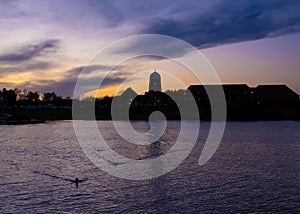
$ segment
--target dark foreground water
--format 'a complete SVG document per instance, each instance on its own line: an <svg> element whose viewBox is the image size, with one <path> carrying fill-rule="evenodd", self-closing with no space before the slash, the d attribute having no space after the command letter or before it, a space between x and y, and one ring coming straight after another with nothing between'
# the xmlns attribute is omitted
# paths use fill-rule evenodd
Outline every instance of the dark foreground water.
<svg viewBox="0 0 300 214"><path fill-rule="evenodd" d="M104 212L125 213L187 213L210 212L214 213L259 212L281 212L300 213L300 123L287 121L275 122L248 122L244 123L234 122L227 123L223 140L217 151L211 160L203 166L198 166L198 161L209 127L209 123L201 123L201 129L198 141L192 152L187 159L174 170L167 174L155 179L140 181L133 181L116 178L104 172L92 164L82 151L76 139L73 128L72 122L55 122L37 125L7 126L0 126L0 213L99 213ZM161 147L162 152L176 137L178 122L172 121L169 136L164 136L164 143ZM111 134L108 138L116 148L121 144L118 138ZM112 127L112 122L99 122L108 132ZM77 177L84 180L77 189L75 183L69 182ZM143 129L148 125L144 122L135 122L134 127ZM129 156L142 156L137 151L129 150ZM126 154L126 150L119 149L121 153Z"/></svg>

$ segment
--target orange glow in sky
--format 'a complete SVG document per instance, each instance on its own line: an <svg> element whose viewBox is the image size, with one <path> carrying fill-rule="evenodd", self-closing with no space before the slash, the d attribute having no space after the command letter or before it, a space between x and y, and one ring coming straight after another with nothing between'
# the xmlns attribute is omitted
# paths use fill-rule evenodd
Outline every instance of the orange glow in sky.
<svg viewBox="0 0 300 214"><path fill-rule="evenodd" d="M65 97L73 95L73 89L76 83L81 67L89 64L90 60L106 47L125 38L143 34L168 35L188 43L202 51L214 67L222 83L231 83L235 84L244 83L250 86L256 86L260 84L286 84L297 93L300 94L300 34L299 1L280 1L280 4L272 1L254 1L248 0L231 3L224 1L175 1L171 3L162 1L157 4L152 1L141 1L136 4L129 4L125 1L57 1L49 0L37 1L28 0L26 1L0 1L0 88L14 88L34 90L40 93L55 91L59 95ZM185 88L189 85L201 83L187 69L173 61L149 58L129 60L120 64L116 69L107 84L96 95L101 96L118 94L127 87L132 87L137 93L141 94L148 90L148 76L154 69L177 77L183 84L162 73L163 90ZM120 53L101 59L97 64L99 71L93 70L85 77L92 79L103 74L111 66L111 61L113 57L117 58ZM98 88L94 87L86 92L90 97ZM148 72L133 79L129 78L139 72ZM150 48L152 44L142 44L142 50ZM257 14L257 16L247 16L247 14ZM122 80L127 83L121 87ZM174 55L176 55L178 50L174 50ZM252 10L259 7L259 11ZM126 82L127 77L131 80Z"/></svg>

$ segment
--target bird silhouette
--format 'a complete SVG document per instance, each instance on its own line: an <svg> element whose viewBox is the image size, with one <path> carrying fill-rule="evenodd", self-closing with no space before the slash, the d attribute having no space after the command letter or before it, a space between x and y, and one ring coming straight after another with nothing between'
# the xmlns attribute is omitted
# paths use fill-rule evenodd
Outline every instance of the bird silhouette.
<svg viewBox="0 0 300 214"><path fill-rule="evenodd" d="M71 182L76 184L76 188L78 188L79 183L81 183L87 181L87 179L81 179L79 180L77 176L75 179L70 179L54 175L52 175L50 174L37 171L33 171L33 173L42 175L50 177L54 179L62 180Z"/></svg>

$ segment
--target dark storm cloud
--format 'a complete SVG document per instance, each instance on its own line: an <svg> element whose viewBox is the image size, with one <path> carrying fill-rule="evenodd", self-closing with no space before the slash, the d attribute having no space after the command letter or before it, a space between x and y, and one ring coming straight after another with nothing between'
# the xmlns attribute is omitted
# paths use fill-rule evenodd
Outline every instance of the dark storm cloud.
<svg viewBox="0 0 300 214"><path fill-rule="evenodd" d="M41 56L48 53L48 51L52 51L58 49L59 47L59 40L54 39L52 40L47 40L35 45L29 45L16 49L18 50L13 50L12 52L4 54L0 54L0 61L12 63L25 61L26 60L30 60L36 57Z"/></svg>
<svg viewBox="0 0 300 214"><path fill-rule="evenodd" d="M106 13L110 13L108 22L113 26L117 26L123 23L128 22L138 26L138 33L160 34L172 36L188 42L200 49L219 45L260 39L288 34L300 31L300 1L296 0L267 0L263 1L257 0L245 0L235 1L231 0L221 1L178 1L147 1L149 3L142 2L135 4L125 4L124 1L98 1L97 5L100 11L106 11ZM129 53L144 54L151 54L159 45L162 55L170 55L173 57L179 57L186 54L189 50L177 46L169 41L153 41L154 45L150 42L136 40L132 43L112 50L112 54L125 54Z"/></svg>
<svg viewBox="0 0 300 214"><path fill-rule="evenodd" d="M248 0L244 0L242 1L223 1L210 8L209 10L198 14L194 14L190 17L186 17L185 19L165 18L154 19L150 22L148 27L142 32L146 33L153 33L169 35L182 39L200 48L212 47L217 45L259 39L297 32L300 30L300 1L296 0L274 0L270 1ZM194 7L196 10L201 8L201 1L199 1L199 8ZM178 11L179 14L184 11Z"/></svg>

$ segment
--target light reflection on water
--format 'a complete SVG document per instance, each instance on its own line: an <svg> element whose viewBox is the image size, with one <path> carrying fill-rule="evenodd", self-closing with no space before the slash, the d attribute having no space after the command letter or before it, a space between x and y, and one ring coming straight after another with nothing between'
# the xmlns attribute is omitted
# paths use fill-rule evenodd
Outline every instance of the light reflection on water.
<svg viewBox="0 0 300 214"><path fill-rule="evenodd" d="M63 121L36 125L10 126L0 126L0 165L1 169L0 178L0 213L33 212L83 212L87 213L96 212L157 212L161 213L170 212L244 212L257 212L261 211L276 212L283 211L296 212L300 210L300 184L299 180L300 156L300 123L287 121L277 122L249 122L245 123L231 122L227 124L223 140L215 155L206 165L199 167L198 160L209 129L209 123L201 123L199 139L189 157L173 171L165 175L155 179L140 181L131 181L113 177L94 166L84 154L76 140L71 121ZM119 137L114 134L111 121L101 121L98 126L104 129L103 133L109 141L109 145L117 152L132 158L148 158L162 153L168 150L176 139L180 122L176 121L169 122L167 133L162 137L159 148L152 145L133 149L132 144L124 145ZM133 127L147 132L147 122L134 122ZM67 181L77 177L87 180L76 187L74 183Z"/></svg>

